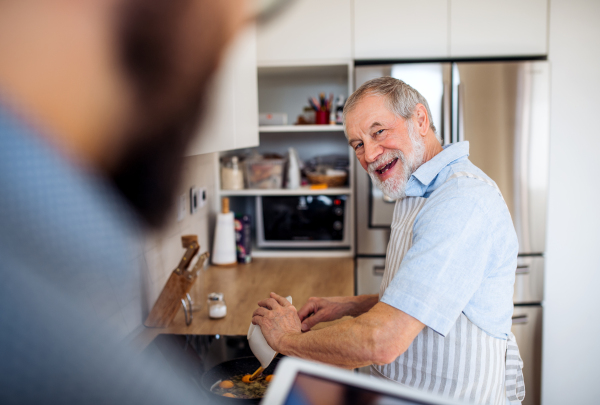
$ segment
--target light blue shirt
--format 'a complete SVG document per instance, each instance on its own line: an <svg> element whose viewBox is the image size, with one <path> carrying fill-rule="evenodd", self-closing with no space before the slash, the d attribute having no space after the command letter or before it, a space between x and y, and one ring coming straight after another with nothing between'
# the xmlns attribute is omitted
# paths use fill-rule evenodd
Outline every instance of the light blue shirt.
<svg viewBox="0 0 600 405"><path fill-rule="evenodd" d="M468 177L448 178L458 172L468 172L490 180L488 176L469 161L469 142L461 142L444 147L443 151L417 169L409 179L406 189L407 196L428 198L413 224L412 247L408 250L397 272L380 300L407 313L442 335L446 335L462 312L477 326L493 337L505 339L510 331L513 308L512 301L518 250L518 242L509 211L500 193L492 186L482 181Z"/></svg>

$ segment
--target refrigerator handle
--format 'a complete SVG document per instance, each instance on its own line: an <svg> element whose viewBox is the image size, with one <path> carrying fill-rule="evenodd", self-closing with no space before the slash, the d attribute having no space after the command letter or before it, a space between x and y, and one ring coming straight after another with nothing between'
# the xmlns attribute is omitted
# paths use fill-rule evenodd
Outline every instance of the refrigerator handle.
<svg viewBox="0 0 600 405"><path fill-rule="evenodd" d="M458 97L457 103L458 105L457 130L458 142L461 142L465 140L464 131L464 85L460 82L457 87Z"/></svg>
<svg viewBox="0 0 600 405"><path fill-rule="evenodd" d="M373 266L373 274L376 276L383 276L385 270L385 266Z"/></svg>
<svg viewBox="0 0 600 405"><path fill-rule="evenodd" d="M451 137L451 125L450 121L451 115L451 97L450 84L446 83L443 85L442 106L442 120L441 137L444 145L448 145L452 142Z"/></svg>
<svg viewBox="0 0 600 405"><path fill-rule="evenodd" d="M530 269L528 265L523 265L525 266L517 266L516 271L516 275L528 274L530 273Z"/></svg>
<svg viewBox="0 0 600 405"><path fill-rule="evenodd" d="M513 325L518 324L527 324L528 322L528 316L526 315L517 315L512 317L512 323Z"/></svg>

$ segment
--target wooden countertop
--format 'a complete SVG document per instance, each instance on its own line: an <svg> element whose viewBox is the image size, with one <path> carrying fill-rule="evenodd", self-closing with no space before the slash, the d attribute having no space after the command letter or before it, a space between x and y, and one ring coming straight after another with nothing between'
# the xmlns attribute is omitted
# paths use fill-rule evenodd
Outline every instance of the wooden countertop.
<svg viewBox="0 0 600 405"><path fill-rule="evenodd" d="M201 272L191 292L192 300L201 304L200 310L193 313L193 323L186 327L183 310L180 310L171 325L166 328L156 329L146 328L146 339L153 339L157 334L166 333L170 334L237 335L246 335L251 321L251 315L257 307L257 302L268 297L271 291L283 296L291 295L295 306L299 309L311 296L345 296L354 295L354 260L350 258L255 258L252 263L230 267L220 267L212 266ZM206 300L209 292L222 292L228 308L226 317L218 320L209 319ZM321 328L328 325L322 323Z"/></svg>

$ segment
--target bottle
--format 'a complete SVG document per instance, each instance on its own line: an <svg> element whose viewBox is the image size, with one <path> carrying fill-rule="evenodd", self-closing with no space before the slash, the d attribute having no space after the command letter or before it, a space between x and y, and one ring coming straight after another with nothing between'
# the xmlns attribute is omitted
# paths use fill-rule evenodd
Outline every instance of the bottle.
<svg viewBox="0 0 600 405"><path fill-rule="evenodd" d="M336 104L336 114L335 123L338 124L343 124L343 110L345 102L344 97L343 95L339 95Z"/></svg>
<svg viewBox="0 0 600 405"><path fill-rule="evenodd" d="M236 247L234 223L234 213L229 211L229 199L225 197L222 200L222 212L218 214L216 222L213 244L213 249L212 260L213 264L224 266L233 265L237 263Z"/></svg>
<svg viewBox="0 0 600 405"><path fill-rule="evenodd" d="M300 164L297 152L292 146L288 150L289 157L288 160L288 166L286 186L287 189L295 189L299 188L301 184L300 181Z"/></svg>

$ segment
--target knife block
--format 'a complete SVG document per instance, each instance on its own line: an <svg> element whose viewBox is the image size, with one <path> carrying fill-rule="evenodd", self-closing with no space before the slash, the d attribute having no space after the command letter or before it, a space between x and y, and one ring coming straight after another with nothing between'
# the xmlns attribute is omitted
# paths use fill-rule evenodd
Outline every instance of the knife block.
<svg viewBox="0 0 600 405"><path fill-rule="evenodd" d="M186 250L176 269L172 272L144 324L146 326L160 328L167 327L174 319L181 305L181 301L191 289L197 277L196 273L188 269L190 263L199 251L200 247L198 243L197 235L186 235L182 237L182 245Z"/></svg>

